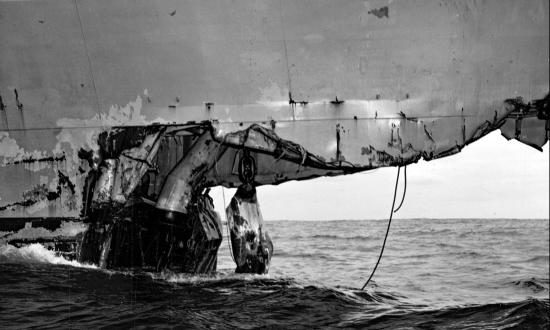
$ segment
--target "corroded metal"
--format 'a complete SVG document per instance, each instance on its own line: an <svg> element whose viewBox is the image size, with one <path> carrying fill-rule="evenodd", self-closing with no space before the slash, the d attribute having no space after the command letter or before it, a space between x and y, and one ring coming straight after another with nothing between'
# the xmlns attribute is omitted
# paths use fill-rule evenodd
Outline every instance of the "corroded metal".
<svg viewBox="0 0 550 330"><path fill-rule="evenodd" d="M216 270L218 249L222 241L221 221L214 209L211 197L203 194L194 197L193 202L189 206L188 215L176 214L166 217L166 213L146 204L137 204L121 209L112 209L108 212L101 213L88 225L88 229L79 237L78 256L78 261L98 264L101 268L139 268L160 271L168 269L174 271L190 273L210 273Z"/></svg>
<svg viewBox="0 0 550 330"><path fill-rule="evenodd" d="M231 246L233 259L237 265L236 273L255 273L262 274L268 272L271 258L273 254L273 244L263 225L263 218L260 211L255 188L255 177L257 172L256 159L250 155L249 150L243 147L240 153L240 158L238 164L238 172L241 183L226 210L227 220L230 231ZM243 146L246 141L242 141Z"/></svg>
<svg viewBox="0 0 550 330"><path fill-rule="evenodd" d="M105 159L99 168L99 177L95 185L97 187L94 191L93 200L95 203L104 204L110 203L112 200L113 193L115 189L115 182L116 172L118 165L118 160L114 159Z"/></svg>
<svg viewBox="0 0 550 330"><path fill-rule="evenodd" d="M181 259L172 261L173 265L172 268L177 267L181 267L181 271L188 273L211 273L217 269L217 257L218 249L221 244L223 235L221 220L218 214L214 210L213 200L207 195L200 195L190 208L190 236L187 240L182 240Z"/></svg>
<svg viewBox="0 0 550 330"><path fill-rule="evenodd" d="M507 140L515 139L536 149L542 152L542 148L550 138L550 93L544 99L534 100L526 104L521 98L507 100L508 103L514 106L514 110L508 115L508 119L505 124L501 127L501 133Z"/></svg>
<svg viewBox="0 0 550 330"><path fill-rule="evenodd" d="M226 210L228 225L230 230L232 253L237 266L236 273L254 273L263 274L268 272L273 251L273 244L264 226L262 217L257 199L255 188L249 184L243 184L237 190Z"/></svg>
<svg viewBox="0 0 550 330"><path fill-rule="evenodd" d="M157 152L160 144L160 131L152 134L147 135L139 146L131 148L120 150L116 158L105 159L100 163L99 168L100 173L95 185L94 194L91 201L96 204L106 204L117 203L123 205L138 185L146 172L152 165L151 163Z"/></svg>
<svg viewBox="0 0 550 330"><path fill-rule="evenodd" d="M204 180L204 174L213 166L217 156L216 152L219 148L219 144L212 140L209 133L204 133L198 137L193 146L187 152L187 156L181 160L179 164L170 172L159 195L156 208L172 211L187 213L187 209L197 191L205 187Z"/></svg>
<svg viewBox="0 0 550 330"><path fill-rule="evenodd" d="M152 166L152 161L156 154L160 145L162 132L157 132L152 134L147 135L141 145L124 151L120 154L117 172L120 173L119 180L116 185L117 189L116 194L113 199L119 202L125 202L139 183L141 179Z"/></svg>

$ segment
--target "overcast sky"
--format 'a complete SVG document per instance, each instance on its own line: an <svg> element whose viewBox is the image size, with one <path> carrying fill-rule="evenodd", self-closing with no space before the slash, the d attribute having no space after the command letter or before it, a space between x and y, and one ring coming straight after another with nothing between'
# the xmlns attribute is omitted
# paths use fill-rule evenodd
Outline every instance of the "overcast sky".
<svg viewBox="0 0 550 330"><path fill-rule="evenodd" d="M549 148L547 142L542 153L516 141L506 141L497 131L466 147L459 154L429 162L422 161L407 168L408 182L406 198L403 206L394 218L549 218ZM384 168L363 173L329 178L328 177L298 182L294 181L275 186L263 186L258 188L258 197L264 220L329 220L352 219L387 219L390 211L397 168ZM224 203L221 188L216 188L211 192L216 209L225 221ZM235 189L224 189L227 205ZM402 184L398 192L398 201L401 196Z"/></svg>

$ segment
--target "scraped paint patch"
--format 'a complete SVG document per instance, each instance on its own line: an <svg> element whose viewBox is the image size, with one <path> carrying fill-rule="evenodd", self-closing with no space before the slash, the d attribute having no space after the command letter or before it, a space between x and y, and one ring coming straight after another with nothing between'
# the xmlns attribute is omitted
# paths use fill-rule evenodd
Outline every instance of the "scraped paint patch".
<svg viewBox="0 0 550 330"><path fill-rule="evenodd" d="M135 101L130 102L124 106L112 105L107 113L99 113L88 119L66 118L61 118L56 121L57 126L62 127L61 131L56 137L58 142L53 150L54 154L66 153L68 155L67 172L70 179L74 182L80 182L76 179L79 162L78 152L81 148L92 152L97 155L99 151L98 138L99 134L113 126L121 125L145 125L150 124L141 113L142 107L142 98L138 95ZM81 189L77 189L77 194L80 194ZM76 200L80 200L79 195Z"/></svg>
<svg viewBox="0 0 550 330"><path fill-rule="evenodd" d="M34 215L42 210L46 210L56 202L58 207L63 208L65 212L73 212L76 217L78 212L77 205L75 198L76 194L75 185L68 177L58 170L57 172L58 176L50 181L49 184L43 183L39 184L24 192L21 197L21 200L4 205L0 205L0 212L4 211L17 213L24 212L24 216Z"/></svg>
<svg viewBox="0 0 550 330"><path fill-rule="evenodd" d="M269 86L263 88L259 87L261 95L258 103L263 105L288 106L288 99L285 92L278 86L275 82L271 81Z"/></svg>
<svg viewBox="0 0 550 330"><path fill-rule="evenodd" d="M63 143L68 143L71 147L73 160L76 164L78 161L77 151L81 148L90 149L97 152L99 148L97 141L98 134L110 127L120 125L145 125L150 124L141 113L142 107L142 98L138 95L135 101L130 102L124 106L115 105L111 106L108 113L99 113L88 119L64 118L57 119L56 125L63 128L57 136L58 142L54 150L55 153L63 152Z"/></svg>
<svg viewBox="0 0 550 330"><path fill-rule="evenodd" d="M18 145L16 140L10 137L9 132L0 132L0 166L6 166L18 162L24 162L25 160L46 158L47 156L46 151L40 151L36 150L32 151L26 151ZM43 167L34 167L28 169L34 171L38 171L47 167L45 163Z"/></svg>

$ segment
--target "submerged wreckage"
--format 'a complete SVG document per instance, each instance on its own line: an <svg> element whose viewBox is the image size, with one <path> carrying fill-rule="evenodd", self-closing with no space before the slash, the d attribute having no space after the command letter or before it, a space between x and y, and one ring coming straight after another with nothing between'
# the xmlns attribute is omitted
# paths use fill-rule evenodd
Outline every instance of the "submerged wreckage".
<svg viewBox="0 0 550 330"><path fill-rule="evenodd" d="M238 187L226 211L237 272L267 273L274 247L263 223L256 195L256 186L354 173L386 166L401 166L451 155L492 131L500 129L504 136L540 149L549 139L548 1L348 1L344 2L289 0L278 1L232 2L104 1L100 0L0 1L0 222L1 240L16 245L39 242L69 253L77 259L107 268L133 267L204 274L216 270L218 248L222 240L222 225L207 191L213 186ZM55 229L65 220L84 223L84 230L72 238ZM52 230L26 237L20 232L42 226Z"/></svg>

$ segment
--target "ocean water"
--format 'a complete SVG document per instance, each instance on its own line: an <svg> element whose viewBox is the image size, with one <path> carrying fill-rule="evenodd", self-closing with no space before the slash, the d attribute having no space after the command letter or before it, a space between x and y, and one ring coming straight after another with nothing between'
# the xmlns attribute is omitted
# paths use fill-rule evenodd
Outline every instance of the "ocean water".
<svg viewBox="0 0 550 330"><path fill-rule="evenodd" d="M375 264L387 225L387 221L336 221L318 222L274 221L265 223L276 246L269 275L239 275L233 273L234 267L225 237L219 252L218 273L210 276L195 276L171 273L156 274L133 271L108 271L66 260L37 244L19 248L0 246L0 328L139 328L156 327L208 328L352 328L393 329L546 329L550 328L549 277L549 220L450 220L416 219L393 221L384 256L373 279L364 291L359 290Z"/></svg>

